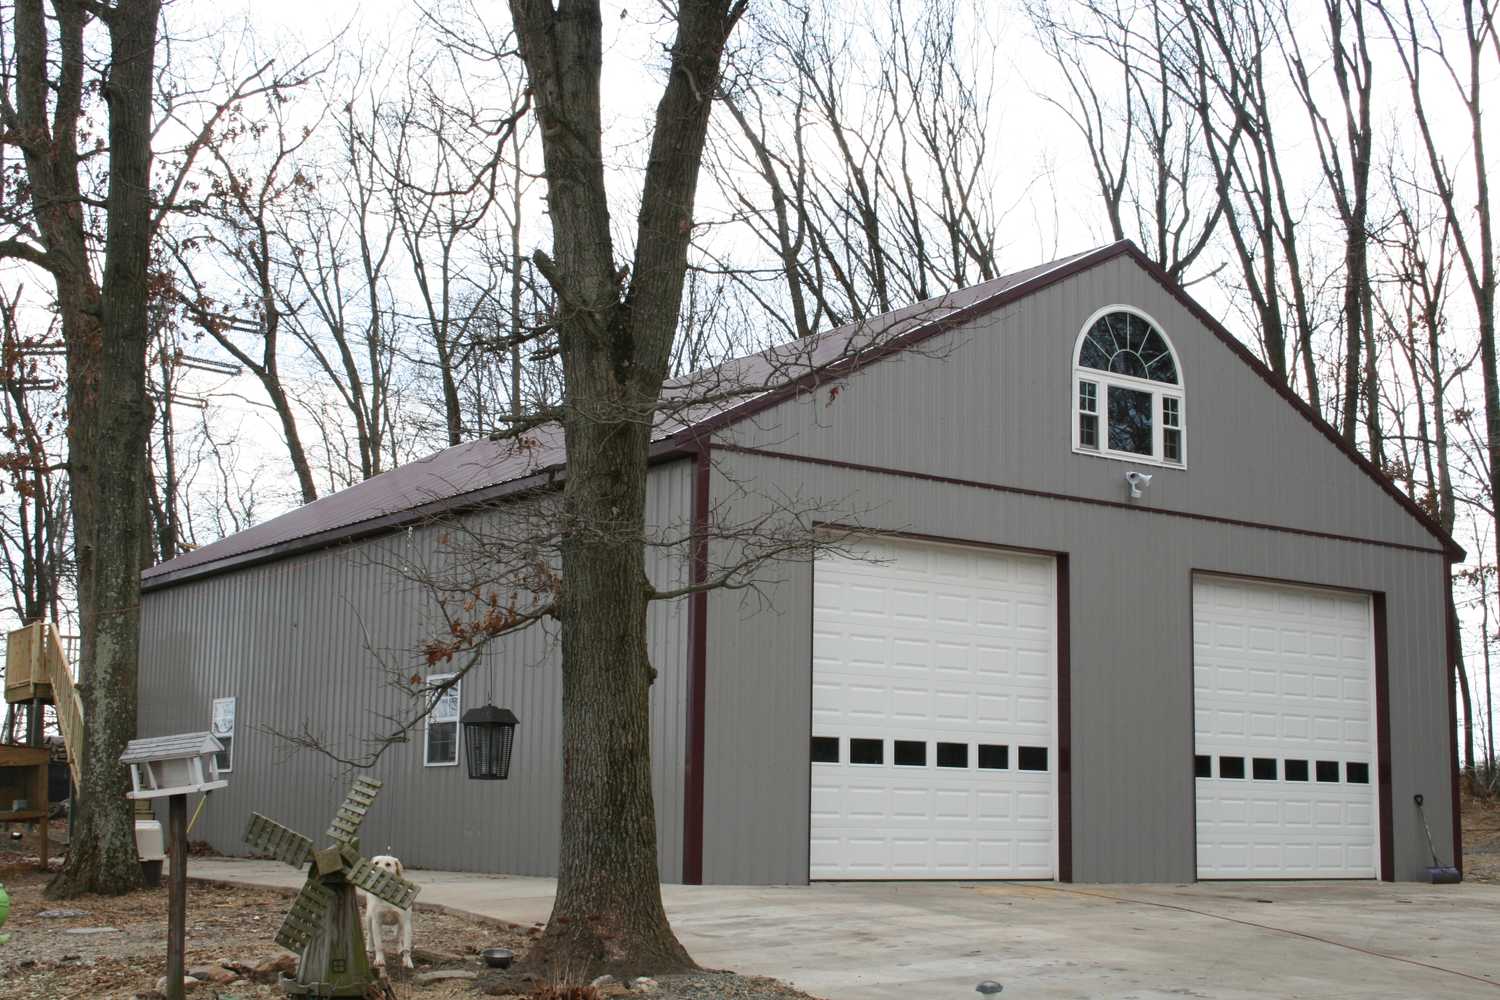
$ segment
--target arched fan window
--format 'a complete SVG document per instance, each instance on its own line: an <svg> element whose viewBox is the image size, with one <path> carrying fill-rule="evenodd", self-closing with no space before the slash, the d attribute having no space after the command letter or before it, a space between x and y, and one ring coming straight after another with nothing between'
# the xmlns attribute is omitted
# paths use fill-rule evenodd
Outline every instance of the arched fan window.
<svg viewBox="0 0 1500 1000"><path fill-rule="evenodd" d="M1140 313L1124 308L1112 308L1096 316L1079 335L1075 356L1074 431L1075 450L1135 461L1143 460L1170 465L1184 465L1185 455L1183 393L1176 356L1167 338L1152 321Z"/></svg>

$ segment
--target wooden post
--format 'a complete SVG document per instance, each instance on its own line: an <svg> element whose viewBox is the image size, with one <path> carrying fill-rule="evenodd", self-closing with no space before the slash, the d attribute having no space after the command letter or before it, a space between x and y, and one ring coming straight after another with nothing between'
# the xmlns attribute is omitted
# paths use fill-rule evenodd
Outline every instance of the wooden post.
<svg viewBox="0 0 1500 1000"><path fill-rule="evenodd" d="M183 794L169 796L169 857L171 866L169 892L166 984L165 992L168 1000L185 1000L184 975L185 947L187 842L186 823L187 796Z"/></svg>
<svg viewBox="0 0 1500 1000"><path fill-rule="evenodd" d="M39 832L39 862L41 871L46 872L48 868L49 856L49 832L50 815L49 788L50 760L44 759L35 770L31 803L33 808L41 808L41 817L37 824Z"/></svg>

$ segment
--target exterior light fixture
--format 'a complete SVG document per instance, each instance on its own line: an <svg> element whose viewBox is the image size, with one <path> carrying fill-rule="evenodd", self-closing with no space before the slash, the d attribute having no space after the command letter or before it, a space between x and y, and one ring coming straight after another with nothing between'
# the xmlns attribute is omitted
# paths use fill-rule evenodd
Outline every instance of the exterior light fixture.
<svg viewBox="0 0 1500 1000"><path fill-rule="evenodd" d="M471 780L503 780L508 778L517 718L509 709L487 705L464 712L461 720L465 738L468 775Z"/></svg>

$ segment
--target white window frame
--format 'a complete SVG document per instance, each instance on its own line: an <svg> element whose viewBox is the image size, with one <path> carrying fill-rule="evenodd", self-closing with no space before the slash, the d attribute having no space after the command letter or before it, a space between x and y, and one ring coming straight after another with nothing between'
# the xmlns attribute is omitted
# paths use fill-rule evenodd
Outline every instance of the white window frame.
<svg viewBox="0 0 1500 1000"><path fill-rule="evenodd" d="M221 716L221 706L227 706L228 726L227 735L229 739L224 751L216 756L216 769L221 774L232 773L234 760L237 701L236 697L213 698L211 709L210 731L213 736L223 742L224 731L220 724Z"/></svg>
<svg viewBox="0 0 1500 1000"><path fill-rule="evenodd" d="M461 702L461 690L462 680L454 683L450 689L453 696L453 713L450 719L445 715L438 715L441 702L433 705L432 710L427 714L424 725L423 744L423 767L455 767L459 764L461 736L459 720L462 711ZM447 724L451 722L454 726L454 752L452 760L435 761L430 759L430 730L434 723ZM430 691L455 675L451 673L428 676L427 685Z"/></svg>
<svg viewBox="0 0 1500 1000"><path fill-rule="evenodd" d="M1159 322L1139 308L1125 304L1113 304L1099 309L1089 316L1075 339L1072 355L1070 401L1072 451L1076 454L1173 469L1184 469L1187 463L1186 407L1182 365L1175 348ZM1093 325L1104 316L1117 312L1130 313L1150 324L1162 337L1171 355L1179 382L1173 384L1081 366L1078 362L1084 341ZM1111 386L1150 393L1152 397L1152 451L1149 455L1109 448L1108 391ZM1095 407L1097 447L1083 446L1081 439L1081 382L1091 382L1095 387ZM1179 459L1171 462L1165 459L1164 398L1176 399L1178 408Z"/></svg>

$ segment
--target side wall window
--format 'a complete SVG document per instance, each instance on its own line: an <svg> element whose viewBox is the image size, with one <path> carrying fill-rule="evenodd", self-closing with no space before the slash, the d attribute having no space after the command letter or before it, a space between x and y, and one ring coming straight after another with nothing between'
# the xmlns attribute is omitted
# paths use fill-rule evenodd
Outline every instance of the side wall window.
<svg viewBox="0 0 1500 1000"><path fill-rule="evenodd" d="M216 755L217 770L222 774L232 772L234 744L236 708L236 698L232 697L217 698L212 702L211 733L223 746L223 751Z"/></svg>
<svg viewBox="0 0 1500 1000"><path fill-rule="evenodd" d="M458 732L461 698L460 694L461 682L456 682L436 697L436 701L426 720L424 747L424 766L447 766L456 765L458 760ZM429 676L428 681L429 690L434 691L445 681L455 675L449 674Z"/></svg>
<svg viewBox="0 0 1500 1000"><path fill-rule="evenodd" d="M1127 460L1179 466L1185 464L1185 420L1184 397L1176 357L1166 337L1147 318L1122 308L1098 316L1080 335L1074 362L1074 450Z"/></svg>

